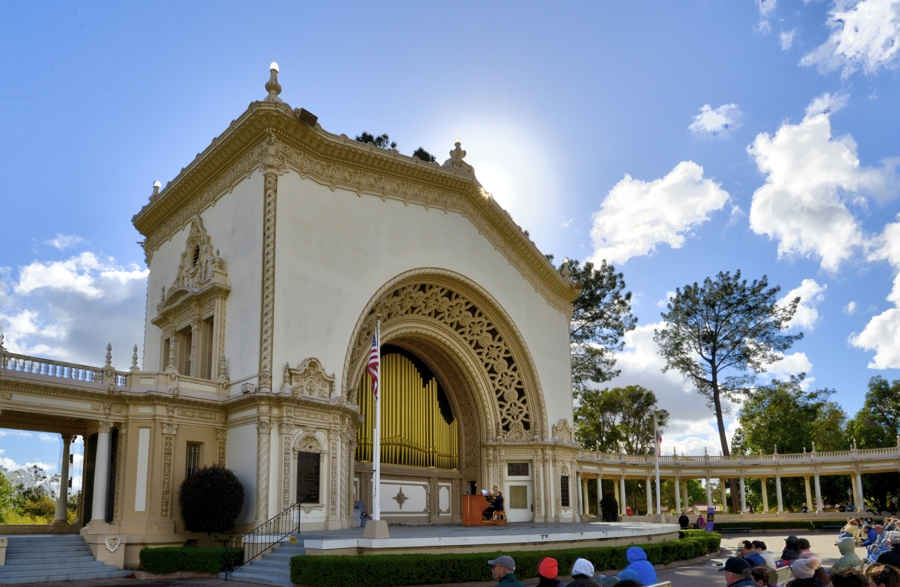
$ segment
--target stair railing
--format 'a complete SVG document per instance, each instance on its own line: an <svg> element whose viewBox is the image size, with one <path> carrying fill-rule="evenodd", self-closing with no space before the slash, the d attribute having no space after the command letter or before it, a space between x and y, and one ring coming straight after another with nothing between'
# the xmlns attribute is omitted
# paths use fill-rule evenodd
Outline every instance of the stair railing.
<svg viewBox="0 0 900 587"><path fill-rule="evenodd" d="M228 581L228 576L241 566L268 552L276 545L295 532L299 532L301 511L300 502L293 504L275 516L255 528L250 532L232 541L230 548L235 549L243 547L244 553L241 561L235 564L228 555L229 545L225 543L224 580Z"/></svg>

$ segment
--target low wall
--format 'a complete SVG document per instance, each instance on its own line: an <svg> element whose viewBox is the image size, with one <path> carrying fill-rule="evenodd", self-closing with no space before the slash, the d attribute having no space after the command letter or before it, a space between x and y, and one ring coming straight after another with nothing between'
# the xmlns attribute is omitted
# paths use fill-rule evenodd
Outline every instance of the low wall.
<svg viewBox="0 0 900 587"><path fill-rule="evenodd" d="M45 534L78 534L81 528L77 526L62 526L50 524L16 525L0 524L0 535L22 535Z"/></svg>

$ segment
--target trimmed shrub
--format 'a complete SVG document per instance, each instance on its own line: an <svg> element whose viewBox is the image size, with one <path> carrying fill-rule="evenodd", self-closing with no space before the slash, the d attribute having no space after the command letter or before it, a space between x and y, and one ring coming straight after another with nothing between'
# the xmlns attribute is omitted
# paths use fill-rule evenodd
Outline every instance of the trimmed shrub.
<svg viewBox="0 0 900 587"><path fill-rule="evenodd" d="M149 572L160 574L166 574L181 571L191 571L217 574L223 570L224 556L224 547L199 548L193 547L162 547L160 548L145 548L141 550L139 555L141 568ZM230 565L240 564L243 560L243 548L228 548Z"/></svg>
<svg viewBox="0 0 900 587"><path fill-rule="evenodd" d="M750 528L753 530L787 530L810 531L821 530L823 526L828 525L832 526L837 525L843 525L845 522L841 520L819 520L773 521L769 521L747 520L749 521L715 523L715 532L726 532L730 529L737 528Z"/></svg>
<svg viewBox="0 0 900 587"><path fill-rule="evenodd" d="M362 576L367 587L396 587L408 585L455 583L491 580L491 573L486 561L501 555L511 555L516 561L516 574L519 579L537 577L537 566L542 558L549 556L557 559L562 574L568 572L577 558L582 557L591 561L597 570L622 569L627 565L626 553L628 546L571 549L461 554L418 554L355 556L296 556L291 559L291 579L293 583L316 587L358 587ZM679 560L686 560L719 551L720 538L718 534L704 532L705 536L690 537L661 543L642 545L648 556L648 560L654 564L666 564Z"/></svg>
<svg viewBox="0 0 900 587"><path fill-rule="evenodd" d="M230 532L242 508L244 497L243 487L235 474L229 469L215 465L202 467L187 477L182 483L179 490L179 502L186 531L211 534L225 534Z"/></svg>

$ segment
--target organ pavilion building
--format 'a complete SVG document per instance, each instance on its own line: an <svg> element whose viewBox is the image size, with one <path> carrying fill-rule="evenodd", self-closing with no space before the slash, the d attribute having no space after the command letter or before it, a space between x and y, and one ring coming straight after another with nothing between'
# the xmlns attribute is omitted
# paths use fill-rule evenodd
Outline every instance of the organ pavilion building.
<svg viewBox="0 0 900 587"><path fill-rule="evenodd" d="M236 531L246 531L300 501L303 529L341 529L354 525L354 502L372 511L373 399L365 368L378 315L382 325L381 517L389 522L460 523L462 495L497 485L505 493L509 521L576 521L575 475L578 446L573 440L568 321L577 286L553 266L480 184L458 141L444 164L430 163L325 131L312 113L283 103L274 63L265 99L253 103L162 189L156 183L148 203L134 216L150 271L142 364L126 372L73 365L4 353L0 425L82 435L87 439L82 533L95 545L110 538L124 546L124 565L134 568L140 547L182 543L193 536L184 531L177 499L178 486L195 467L219 463L237 472L246 492Z"/></svg>

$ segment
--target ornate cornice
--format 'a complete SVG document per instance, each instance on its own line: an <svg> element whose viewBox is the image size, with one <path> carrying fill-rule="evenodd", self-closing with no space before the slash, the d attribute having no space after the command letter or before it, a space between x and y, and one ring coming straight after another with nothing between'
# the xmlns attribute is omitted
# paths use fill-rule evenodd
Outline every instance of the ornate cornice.
<svg viewBox="0 0 900 587"><path fill-rule="evenodd" d="M180 173L133 218L134 226L147 238L143 245L148 262L159 246L187 224L188 219L209 207L255 170L278 169L281 174L290 169L331 189L342 188L355 192L462 214L466 217L553 307L568 315L578 294L573 283L558 272L507 213L478 183L474 176L464 170L441 166L358 142L303 123L285 104L255 102ZM269 143L274 137L275 149Z"/></svg>

